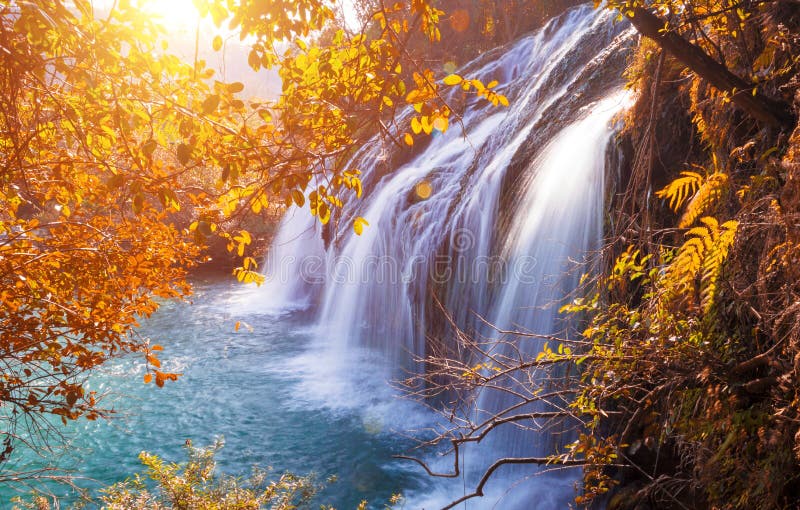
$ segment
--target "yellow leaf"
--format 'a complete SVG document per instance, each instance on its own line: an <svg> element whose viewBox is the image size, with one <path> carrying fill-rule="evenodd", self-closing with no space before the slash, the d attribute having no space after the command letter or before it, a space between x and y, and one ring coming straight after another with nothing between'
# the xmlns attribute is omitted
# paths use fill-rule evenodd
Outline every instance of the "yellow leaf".
<svg viewBox="0 0 800 510"><path fill-rule="evenodd" d="M317 209L316 214L320 221L323 225L327 224L330 218L330 210L326 203L320 203Z"/></svg>
<svg viewBox="0 0 800 510"><path fill-rule="evenodd" d="M244 244L249 244L253 241L252 240L251 236L248 231L244 230L240 230L239 235L234 238Z"/></svg>
<svg viewBox="0 0 800 510"><path fill-rule="evenodd" d="M464 79L460 76L456 74L450 74L444 78L443 82L445 85L452 86L460 84L463 80Z"/></svg>
<svg viewBox="0 0 800 510"><path fill-rule="evenodd" d="M421 119L422 130L427 134L431 134L431 133L433 129L433 124L430 120L428 116L423 116Z"/></svg>
<svg viewBox="0 0 800 510"><path fill-rule="evenodd" d="M411 127L414 134L420 134L422 130L422 126L418 118L414 117L411 121Z"/></svg>
<svg viewBox="0 0 800 510"><path fill-rule="evenodd" d="M404 138L404 142L409 146L413 146L414 142L413 138L409 133L405 133Z"/></svg>
<svg viewBox="0 0 800 510"><path fill-rule="evenodd" d="M356 234L357 235L361 235L365 226L369 226L369 223L362 217L357 217L354 221L353 227Z"/></svg>
<svg viewBox="0 0 800 510"><path fill-rule="evenodd" d="M216 35L214 38L212 43L212 47L214 51L218 51L222 48L223 42L223 41L220 35Z"/></svg>
<svg viewBox="0 0 800 510"><path fill-rule="evenodd" d="M235 324L234 329L235 333L236 331L237 333L241 326L241 322L239 321L238 320Z"/></svg>

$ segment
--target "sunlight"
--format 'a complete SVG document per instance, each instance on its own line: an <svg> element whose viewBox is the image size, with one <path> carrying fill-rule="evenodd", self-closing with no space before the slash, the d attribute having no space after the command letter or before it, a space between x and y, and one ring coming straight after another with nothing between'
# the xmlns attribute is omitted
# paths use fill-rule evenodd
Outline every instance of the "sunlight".
<svg viewBox="0 0 800 510"><path fill-rule="evenodd" d="M199 15L198 11L194 4L193 0L142 0L141 5L141 10L149 13L158 18L157 21L169 30L183 30L196 27Z"/></svg>
<svg viewBox="0 0 800 510"><path fill-rule="evenodd" d="M360 30L361 24L355 4L355 0L340 0L334 3L336 9L340 10L343 19L347 28L355 32Z"/></svg>
<svg viewBox="0 0 800 510"><path fill-rule="evenodd" d="M195 0L138 0L141 11L152 16L169 31L185 33L196 29L199 21L201 30L213 30L213 25L208 15L204 20L199 20L199 12L195 4ZM362 29L355 0L336 0L331 3L334 9L349 29L356 32ZM225 22L220 31L227 33Z"/></svg>

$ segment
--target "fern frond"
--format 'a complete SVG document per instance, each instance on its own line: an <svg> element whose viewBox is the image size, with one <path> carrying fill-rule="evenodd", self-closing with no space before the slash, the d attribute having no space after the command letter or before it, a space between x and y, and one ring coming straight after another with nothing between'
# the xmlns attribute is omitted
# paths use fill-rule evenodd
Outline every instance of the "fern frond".
<svg viewBox="0 0 800 510"><path fill-rule="evenodd" d="M687 239L678 249L674 258L668 266L661 283L665 290L668 302L682 301L686 299L696 299L699 279L699 296L702 309L706 312L711 308L717 293L718 282L724 262L734 241L739 222L733 220L720 224L714 217L704 217L699 220L701 224L689 230L686 234Z"/></svg>
<svg viewBox="0 0 800 510"><path fill-rule="evenodd" d="M708 230L703 227L697 227L705 232L705 236L699 235L688 238L679 249L675 257L667 270L663 284L670 294L674 297L681 295L694 294L696 276L701 268L708 248Z"/></svg>
<svg viewBox="0 0 800 510"><path fill-rule="evenodd" d="M686 200L693 196L698 189L703 184L704 180L702 175L698 173L690 171L682 171L679 177L675 179L662 189L656 192L657 197L669 200L669 206L674 212L678 211Z"/></svg>
<svg viewBox="0 0 800 510"><path fill-rule="evenodd" d="M707 216L700 219L700 222L705 225L711 231L711 235L715 237L719 231L719 222L713 217Z"/></svg>
<svg viewBox="0 0 800 510"><path fill-rule="evenodd" d="M681 217L679 224L679 228L684 228L694 223L700 217L718 204L728 183L728 175L721 172L715 172L706 178L699 187L689 202L684 213Z"/></svg>
<svg viewBox="0 0 800 510"><path fill-rule="evenodd" d="M733 219L724 223L721 227L713 231L713 242L707 252L702 264L701 279L701 306L704 312L708 312L711 308L717 293L717 285L723 264L728 255L730 248L733 244L738 226L738 222Z"/></svg>

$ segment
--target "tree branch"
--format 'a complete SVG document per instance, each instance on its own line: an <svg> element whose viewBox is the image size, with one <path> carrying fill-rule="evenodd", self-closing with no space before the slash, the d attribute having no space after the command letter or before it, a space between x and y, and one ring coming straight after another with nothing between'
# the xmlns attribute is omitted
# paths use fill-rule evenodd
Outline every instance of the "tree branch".
<svg viewBox="0 0 800 510"><path fill-rule="evenodd" d="M525 457L521 458L504 458L497 461L486 470L473 492L462 497L442 508L442 510L448 510L469 499L476 497L480 497L484 495L483 490L486 484L497 469L502 466L508 464L525 464L548 465L558 465L567 467L572 466L582 466L586 464L586 460L576 459L567 459L561 460L544 457Z"/></svg>
<svg viewBox="0 0 800 510"><path fill-rule="evenodd" d="M645 8L635 7L625 14L636 29L643 35L653 40L674 57L703 79L719 90L729 93L734 104L759 122L770 126L790 130L796 121L788 104L769 98L756 90L756 86L731 73L727 68L712 58L699 47L691 43L675 32L665 29L665 22Z"/></svg>

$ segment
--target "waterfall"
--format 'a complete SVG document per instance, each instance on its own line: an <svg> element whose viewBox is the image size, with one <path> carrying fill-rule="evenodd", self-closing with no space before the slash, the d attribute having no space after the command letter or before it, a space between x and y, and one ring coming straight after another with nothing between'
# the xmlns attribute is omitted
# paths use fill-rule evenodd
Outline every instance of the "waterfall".
<svg viewBox="0 0 800 510"><path fill-rule="evenodd" d="M259 304L269 311L286 311L306 308L310 306L315 293L314 287L324 282L318 275L324 274L326 256L318 225L313 216L293 207L283 217L264 264L264 272L267 277L266 286L269 290Z"/></svg>
<svg viewBox="0 0 800 510"><path fill-rule="evenodd" d="M598 247L602 234L605 151L613 133L612 118L625 107L627 95L621 92L620 76L632 39L626 25L612 23L611 14L582 5L555 19L534 34L476 59L458 72L465 76L502 82L498 90L512 102L507 110L471 103L446 133L434 133L429 144L396 169L373 170L386 157L378 140L364 148L350 165L363 171L368 192L362 200L348 204L340 217L363 216L370 224L361 236L354 235L348 221L342 220L329 249L323 250L312 216L305 211L290 211L282 224L266 267L283 272L272 276L262 293L271 308L310 307L319 326L317 359L325 359L325 382L344 394L358 391L364 370L377 371L384 380L421 369L413 360L429 353L428 337L448 336L438 311L439 303L460 329L491 337L486 321L501 329L519 329L547 335L559 331L556 306L577 284L569 265ZM530 435L500 428L492 441L469 452L466 486L496 457L552 453L553 438ZM571 498L575 474L565 477L560 490L540 498L537 508L563 508ZM471 508L496 505L500 508L531 508L527 488L515 503L507 494L470 502ZM486 392L477 396L480 410L491 413L508 405L501 394ZM431 507L459 497L457 489L445 488L436 495L420 498L420 506ZM517 349L534 354L542 347L538 341L528 341ZM497 342L498 352L508 343Z"/></svg>

